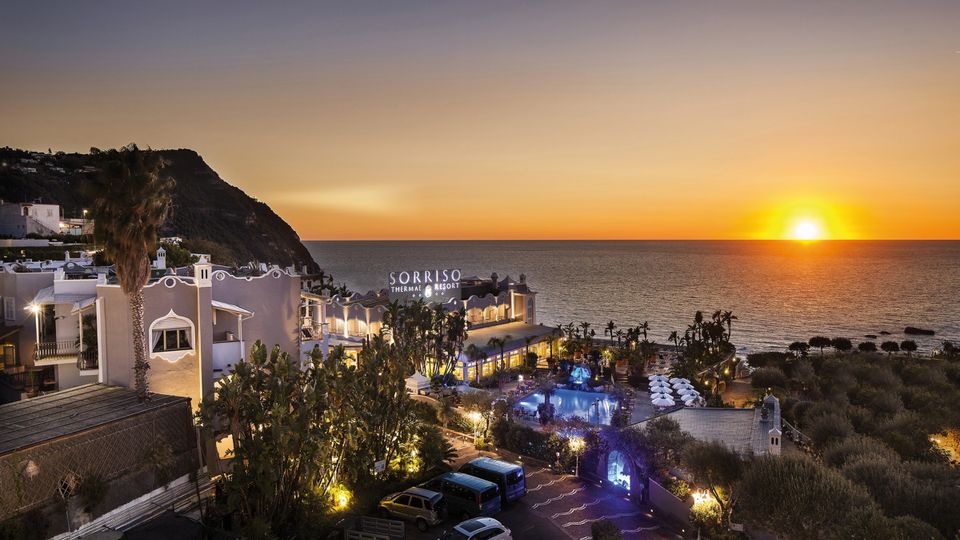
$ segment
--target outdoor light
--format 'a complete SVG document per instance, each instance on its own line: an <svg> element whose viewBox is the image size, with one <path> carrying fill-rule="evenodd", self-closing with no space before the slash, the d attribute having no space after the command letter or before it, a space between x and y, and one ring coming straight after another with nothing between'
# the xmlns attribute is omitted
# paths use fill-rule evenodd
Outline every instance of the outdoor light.
<svg viewBox="0 0 960 540"><path fill-rule="evenodd" d="M583 438L578 436L573 436L568 439L568 444L571 451L575 455L576 461L575 476L579 476L579 458L580 454L585 447L585 442Z"/></svg>
<svg viewBox="0 0 960 540"><path fill-rule="evenodd" d="M39 313L40 311L40 306L34 303L31 303L28 307L29 311L33 314L35 315Z"/></svg>
<svg viewBox="0 0 960 540"><path fill-rule="evenodd" d="M522 374L519 374L518 377L518 382L521 383L522 383L524 378Z"/></svg>

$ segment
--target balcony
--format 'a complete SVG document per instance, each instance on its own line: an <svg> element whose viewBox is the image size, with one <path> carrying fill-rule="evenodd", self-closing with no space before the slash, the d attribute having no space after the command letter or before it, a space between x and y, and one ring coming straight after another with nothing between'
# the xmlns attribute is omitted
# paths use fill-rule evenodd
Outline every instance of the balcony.
<svg viewBox="0 0 960 540"><path fill-rule="evenodd" d="M227 374L232 370L234 365L242 359L243 355L243 342L235 340L216 342L213 345L212 357L213 368L215 379Z"/></svg>
<svg viewBox="0 0 960 540"><path fill-rule="evenodd" d="M80 371L93 371L98 370L97 350L80 350L76 340L64 340L60 341L47 341L38 343L34 355L36 366L45 366L75 363Z"/></svg>
<svg viewBox="0 0 960 540"><path fill-rule="evenodd" d="M45 341L37 343L34 356L37 365L47 365L72 363L77 361L79 350L76 340L64 340L60 341Z"/></svg>

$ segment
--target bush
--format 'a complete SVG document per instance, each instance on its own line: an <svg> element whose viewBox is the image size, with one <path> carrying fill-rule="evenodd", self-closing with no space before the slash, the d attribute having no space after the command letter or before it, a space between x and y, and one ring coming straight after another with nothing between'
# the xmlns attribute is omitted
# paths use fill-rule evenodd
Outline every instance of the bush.
<svg viewBox="0 0 960 540"><path fill-rule="evenodd" d="M833 467L841 467L848 463L864 458L876 458L888 460L892 462L899 462L899 457L896 452L880 440L867 436L858 434L835 442L827 446L823 453L823 462Z"/></svg>
<svg viewBox="0 0 960 540"><path fill-rule="evenodd" d="M751 377L751 386L755 388L785 388L787 384L787 379L785 374L780 368L774 367L764 367L756 370Z"/></svg>
<svg viewBox="0 0 960 540"><path fill-rule="evenodd" d="M592 540L619 540L623 538L616 524L609 520L605 519L594 522L591 526Z"/></svg>
<svg viewBox="0 0 960 540"><path fill-rule="evenodd" d="M812 440L816 448L821 449L825 448L829 443L844 439L853 433L853 427L850 421L844 416L834 413L828 413L815 417L810 421L807 433Z"/></svg>

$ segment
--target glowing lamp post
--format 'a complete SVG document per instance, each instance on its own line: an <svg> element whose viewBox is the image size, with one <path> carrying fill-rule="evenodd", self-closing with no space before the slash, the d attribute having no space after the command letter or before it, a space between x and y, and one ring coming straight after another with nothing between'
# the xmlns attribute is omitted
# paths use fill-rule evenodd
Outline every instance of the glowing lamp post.
<svg viewBox="0 0 960 540"><path fill-rule="evenodd" d="M479 434L480 426L483 419L483 415L478 411L471 411L466 414L466 418L470 421L474 428L474 444L476 444Z"/></svg>
<svg viewBox="0 0 960 540"><path fill-rule="evenodd" d="M576 462L575 475L579 477L579 456L583 451L585 447L585 442L583 438L578 436L573 436L568 439L568 445L570 450L575 456Z"/></svg>

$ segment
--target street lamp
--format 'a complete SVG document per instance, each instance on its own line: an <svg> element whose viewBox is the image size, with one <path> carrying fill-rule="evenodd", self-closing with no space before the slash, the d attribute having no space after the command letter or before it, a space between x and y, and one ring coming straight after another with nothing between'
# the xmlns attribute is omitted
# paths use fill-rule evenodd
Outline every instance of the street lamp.
<svg viewBox="0 0 960 540"><path fill-rule="evenodd" d="M576 461L575 475L579 478L579 457L585 447L585 442L583 438L578 436L573 436L568 439L568 445L571 452L575 455Z"/></svg>

